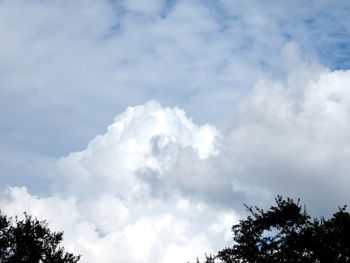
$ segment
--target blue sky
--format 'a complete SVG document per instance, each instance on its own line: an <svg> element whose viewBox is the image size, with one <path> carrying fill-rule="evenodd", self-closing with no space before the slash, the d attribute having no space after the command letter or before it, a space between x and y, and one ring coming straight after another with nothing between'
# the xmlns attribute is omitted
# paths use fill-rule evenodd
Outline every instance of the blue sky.
<svg viewBox="0 0 350 263"><path fill-rule="evenodd" d="M2 0L0 4L0 129L1 204L9 213L19 213L26 208L36 215L52 219L54 226L68 233L68 248L83 254L84 262L94 262L96 254L88 252L88 244L73 239L78 234L103 248L106 237L113 239L112 245L131 242L125 249L134 262L139 262L131 244L138 229L144 227L152 233L154 243L144 250L144 262L167 262L178 253L188 257L216 249L230 240L222 226L229 228L233 218L237 219L243 215L242 202L248 202L268 205L277 193L301 198L312 207L314 214L326 214L350 199L347 193L350 149L349 99L350 5L349 1L230 1L124 0L116 1L80 0L76 1ZM200 220L200 227L211 225L210 232L201 234L200 229L189 231L193 219ZM52 206L76 216L58 221ZM113 262L114 246L105 248L105 262ZM166 232L167 223L180 226L171 239ZM101 214L100 218L85 214L86 207ZM193 218L186 216L186 209L193 209ZM164 229L155 231L156 224L164 224ZM68 225L73 225L82 232L76 233ZM165 253L154 253L160 246ZM112 225L119 215L123 220ZM111 206L115 208L115 214L109 212Z"/></svg>

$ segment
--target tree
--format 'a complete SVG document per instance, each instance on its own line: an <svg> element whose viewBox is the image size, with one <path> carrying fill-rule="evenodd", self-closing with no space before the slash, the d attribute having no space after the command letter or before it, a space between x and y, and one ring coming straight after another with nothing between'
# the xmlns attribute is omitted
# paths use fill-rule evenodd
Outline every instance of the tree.
<svg viewBox="0 0 350 263"><path fill-rule="evenodd" d="M312 220L305 208L300 205L300 199L296 202L290 198L284 199L279 195L276 199L276 205L271 207L268 211L255 207L246 207L249 213L248 217L232 227L234 245L223 249L215 255L206 256L206 263L214 263L218 262L229 263L280 263L285 262L302 263L343 263L350 262L350 215L346 210L346 206L342 207L331 218L327 220L323 218Z"/></svg>
<svg viewBox="0 0 350 263"><path fill-rule="evenodd" d="M80 256L74 256L73 254L65 252L63 247L59 245L63 237L63 232L51 232L46 221L41 221L26 214L24 214L25 218L21 220L16 217L15 219L2 214L0 210L0 263L75 263L79 261Z"/></svg>

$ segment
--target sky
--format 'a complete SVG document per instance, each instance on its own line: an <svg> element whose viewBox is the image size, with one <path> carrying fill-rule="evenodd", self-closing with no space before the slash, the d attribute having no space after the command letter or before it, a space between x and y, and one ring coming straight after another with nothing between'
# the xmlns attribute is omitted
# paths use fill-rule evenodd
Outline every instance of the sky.
<svg viewBox="0 0 350 263"><path fill-rule="evenodd" d="M0 210L9 215L21 215L24 211L43 220L48 220L53 231L64 231L64 245L68 251L82 255L82 263L102 262L107 263L192 262L233 243L229 228L247 215L243 203L268 208L278 194L300 199L313 216L330 215L339 207L349 202L350 164L350 2L345 0L292 1L172 0L0 0Z"/></svg>

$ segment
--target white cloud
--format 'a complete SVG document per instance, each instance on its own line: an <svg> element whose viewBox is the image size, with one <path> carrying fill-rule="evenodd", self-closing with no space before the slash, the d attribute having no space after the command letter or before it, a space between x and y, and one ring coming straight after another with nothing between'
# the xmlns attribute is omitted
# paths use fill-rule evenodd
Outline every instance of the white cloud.
<svg viewBox="0 0 350 263"><path fill-rule="evenodd" d="M302 198L315 213L327 213L348 200L349 168L347 164L350 152L349 94L347 86L350 81L350 71L332 71L305 63L304 69L313 73L307 78L304 71L291 72L286 81L276 82L265 80L258 82L252 92L239 104L229 127L221 133L209 124L197 126L179 108L164 108L157 102L151 101L143 105L131 107L116 117L105 133L91 140L86 149L61 158L51 179L53 194L47 197L40 197L29 194L25 188L12 187L0 203L6 213L13 215L25 210L32 214L51 222L53 229L66 231L65 246L72 251L83 255L83 262L95 262L102 259L106 262L174 262L178 260L193 260L198 256L215 251L230 243L230 226L238 220L238 207L242 207L242 202L261 205L269 204L276 193ZM292 91L294 87L300 90L296 93ZM302 74L304 78L297 78L298 74Z"/></svg>
<svg viewBox="0 0 350 263"><path fill-rule="evenodd" d="M10 188L7 198L1 201L2 210L9 215L20 215L23 210L41 219L47 219L52 229L56 231L65 231L63 246L69 251L83 255L82 262L95 262L99 260L106 262L165 262L171 258L171 262L178 260L194 261L197 256L202 257L205 252L213 252L221 246L229 243L228 225L237 221L237 215L231 211L225 211L209 207L195 201L187 200L187 207L176 207L178 200L177 196L170 197L165 200L148 197L141 200L126 201L118 198L108 198L104 195L96 196L97 200L89 203L71 198L38 197L30 195L24 187L20 188Z"/></svg>
<svg viewBox="0 0 350 263"><path fill-rule="evenodd" d="M323 0L300 10L298 2L266 5L254 0L241 3L233 1L101 1L93 0L48 2L32 0L6 0L0 2L0 34L4 37L0 44L0 92L1 146L0 161L6 174L0 180L11 186L0 202L3 210L12 215L27 211L43 219L48 219L55 230L65 230L65 244L68 249L83 254L83 262L160 262L185 261L222 247L230 241L229 227L238 217L232 209L241 209L243 202L266 205L276 193L303 198L317 213L327 212L348 201L350 137L349 139L350 71L332 71L319 64L315 43L322 47L348 20L343 7ZM104 134L95 137L110 121L114 114L128 105L143 103L150 99L160 100L164 105L180 105L199 123L210 121L218 125L229 124L220 131L210 124L196 125L180 108L165 108L155 101L129 108L115 119ZM63 156L53 169L51 162L58 156ZM336 39L348 36L343 32ZM330 16L320 16L325 10Z"/></svg>
<svg viewBox="0 0 350 263"><path fill-rule="evenodd" d="M228 168L228 172L233 174L239 185L248 190L250 184L252 192L257 192L256 187L271 193L288 195L302 198L318 213L327 213L339 205L346 203L348 199L349 169L346 161L349 157L350 136L349 107L350 103L348 86L350 82L350 71L331 71L324 69L320 71L317 76L310 70L309 80L304 79L307 71L301 72L302 76L297 84L299 68L296 68L296 74L293 81L284 84L267 81L262 81L257 84L251 94L241 103L236 112L234 121L226 136L226 147L224 155L230 160L232 169ZM330 193L325 197L324 192ZM294 88L299 89L296 93Z"/></svg>
<svg viewBox="0 0 350 263"><path fill-rule="evenodd" d="M215 147L218 138L218 132L215 127L209 125L197 126L188 119L183 111L177 108L162 108L157 102L151 101L142 106L130 107L122 114L116 117L114 123L108 127L106 134L97 137L90 142L86 150L74 153L61 159L58 165L59 173L56 177L62 178L63 188L69 187L68 192L83 195L91 195L90 191L116 193L120 196L128 196L131 192L136 195L146 191L148 186L144 184L146 180L158 180L165 176L167 171L174 165L180 153L189 149L193 150L197 159L204 159L217 153ZM141 179L147 175L142 173L147 172L151 178Z"/></svg>
<svg viewBox="0 0 350 263"><path fill-rule="evenodd" d="M264 76L280 77L282 59L279 50L289 41L295 41L317 59L315 52L311 52L315 44L321 46L333 36L337 41L347 37L346 27L348 20L344 1L337 1L337 6L324 0L298 8L299 3L268 4L257 1L240 2L230 1L160 1L156 0L136 1L113 1L101 0L44 2L36 0L6 0L0 2L0 32L4 37L0 44L0 63L1 91L0 117L4 127L1 132L5 142L42 155L60 156L84 147L85 143L102 130L111 120L116 112L120 112L129 105L141 104L150 99L155 99L167 105L179 105L199 122L209 121L216 124L222 122L222 113L228 111L241 95L250 90L255 81ZM305 21L309 20L314 23L311 30ZM37 136L43 128L47 131L45 135ZM346 29L336 35L338 27ZM8 118L7 112L11 112L12 118Z"/></svg>
<svg viewBox="0 0 350 263"><path fill-rule="evenodd" d="M57 170L53 175L55 197L40 197L29 194L25 187L20 188L12 187L1 205L6 214L15 215L25 211L42 219L48 219L53 230L64 230L66 248L83 256L82 262L94 262L98 261L109 262L174 262L178 260L194 260L198 256L203 256L205 252L214 252L219 246L229 242L228 236L229 228L222 227L238 219L233 211L209 206L204 201L182 194L177 184L173 184L168 172L176 163L177 158L184 152L190 151L194 162L200 162L217 154L218 130L210 125L197 126L186 116L185 112L177 108L163 108L158 102L152 101L142 105L128 108L125 112L116 117L114 123L109 126L106 133L98 136L90 142L85 150L73 153L59 160Z"/></svg>

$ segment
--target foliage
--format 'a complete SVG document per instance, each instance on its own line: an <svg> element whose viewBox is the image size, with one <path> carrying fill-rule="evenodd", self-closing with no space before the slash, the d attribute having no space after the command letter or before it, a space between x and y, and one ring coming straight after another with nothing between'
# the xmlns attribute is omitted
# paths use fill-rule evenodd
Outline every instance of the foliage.
<svg viewBox="0 0 350 263"><path fill-rule="evenodd" d="M249 212L249 216L232 227L234 246L226 248L220 251L215 255L206 256L206 263L214 263L218 262L229 263L274 263L291 262L296 263L300 262L307 263L343 263L350 262L350 216L345 206L333 215L333 217L327 220L323 218L311 220L305 208L290 198L284 199L279 195L276 199L276 205L265 211L257 207L250 207L246 206Z"/></svg>
<svg viewBox="0 0 350 263"><path fill-rule="evenodd" d="M75 256L70 253L65 253L64 248L59 245L63 237L63 232L51 232L46 221L40 221L24 213L25 218L21 220L16 217L14 220L4 215L0 212L0 263L20 263L18 262L27 263L75 263L79 261L80 256Z"/></svg>

